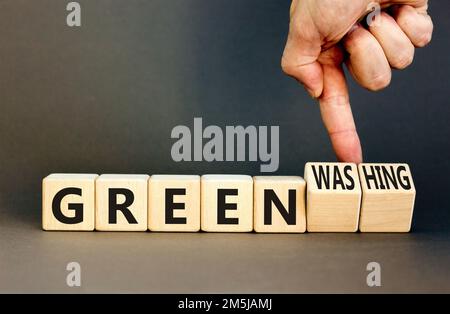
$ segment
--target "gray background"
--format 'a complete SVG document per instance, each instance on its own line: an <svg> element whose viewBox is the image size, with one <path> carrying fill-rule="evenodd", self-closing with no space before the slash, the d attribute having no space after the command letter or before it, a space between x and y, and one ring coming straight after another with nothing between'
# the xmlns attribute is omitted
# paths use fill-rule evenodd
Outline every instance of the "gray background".
<svg viewBox="0 0 450 314"><path fill-rule="evenodd" d="M335 160L328 139L321 124L318 107L294 81L282 74L279 65L288 27L289 0L212 0L130 1L108 0L82 1L82 28L74 29L65 25L67 1L48 0L42 1L8 0L0 3L0 292L7 292L426 292L450 292L449 161L449 101L450 43L448 34L450 2L430 0L435 29L431 46L417 51L415 63L405 71L395 73L390 88L378 93L370 93L350 82L351 99L364 150L365 160L373 162L406 162L411 165L417 191L413 233L407 234L319 234L285 235L238 234L84 233L44 232L40 230L41 178L52 172L133 173L231 173L258 174L260 163L202 162L172 162L170 131L177 124L192 125L194 117L203 117L204 124L229 125L280 125L280 167L277 175L302 175L305 162ZM71 261L81 262L83 274L83 288L71 289L65 286L66 264ZM372 260L382 264L383 287L372 289L365 286L365 266Z"/></svg>

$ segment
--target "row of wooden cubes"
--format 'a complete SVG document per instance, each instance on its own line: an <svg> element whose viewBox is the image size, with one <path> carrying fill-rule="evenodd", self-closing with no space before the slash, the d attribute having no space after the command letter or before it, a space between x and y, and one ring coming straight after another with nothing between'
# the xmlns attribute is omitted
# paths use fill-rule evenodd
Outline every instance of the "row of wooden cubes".
<svg viewBox="0 0 450 314"><path fill-rule="evenodd" d="M274 233L333 232L386 232L406 232L410 231L415 195L415 189L409 167L404 164L306 163L304 173L304 178L297 176L260 176L252 177L244 175L138 175L52 174L43 179L43 230L102 231L156 231L193 232L202 230L209 232L270 232Z"/></svg>

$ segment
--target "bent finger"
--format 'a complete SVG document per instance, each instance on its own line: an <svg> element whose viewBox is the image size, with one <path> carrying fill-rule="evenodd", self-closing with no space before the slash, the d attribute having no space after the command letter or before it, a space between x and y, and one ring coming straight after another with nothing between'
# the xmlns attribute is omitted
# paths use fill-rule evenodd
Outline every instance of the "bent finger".
<svg viewBox="0 0 450 314"><path fill-rule="evenodd" d="M345 49L350 54L346 62L347 66L351 74L360 85L370 90L375 91L382 89L389 85L391 78L391 68L382 48L374 36L360 25L356 25L346 36L343 41Z"/></svg>
<svg viewBox="0 0 450 314"><path fill-rule="evenodd" d="M408 37L413 44L417 47L423 47L427 45L432 39L433 27L433 23L430 16L426 12L426 10L419 10L411 6L407 5L399 5L392 8L393 15L396 21L399 26L404 32Z"/></svg>
<svg viewBox="0 0 450 314"><path fill-rule="evenodd" d="M388 61L392 68L403 69L412 63L414 56L414 52L415 48L408 37L399 26L393 18L383 11L377 21L369 25L369 30L371 33L377 40L381 46Z"/></svg>

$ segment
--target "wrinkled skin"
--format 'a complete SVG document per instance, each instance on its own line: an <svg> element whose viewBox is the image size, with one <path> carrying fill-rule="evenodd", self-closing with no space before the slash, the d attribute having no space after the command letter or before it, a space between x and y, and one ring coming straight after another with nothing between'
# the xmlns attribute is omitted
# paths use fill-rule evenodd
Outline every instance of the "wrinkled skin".
<svg viewBox="0 0 450 314"><path fill-rule="evenodd" d="M290 28L281 64L284 72L299 81L313 97L318 99L323 121L328 132L335 152L339 161L353 162L358 163L362 162L362 151L351 110L346 81L342 67L344 62L355 80L362 86L372 91L377 91L389 85L391 80L391 69L403 69L413 62L415 48L427 45L432 40L433 24L427 12L428 0L379 0L375 1L363 0L293 0L290 15ZM366 28L361 25L369 12L372 17L373 3L379 4L382 9L375 19L371 19Z"/></svg>

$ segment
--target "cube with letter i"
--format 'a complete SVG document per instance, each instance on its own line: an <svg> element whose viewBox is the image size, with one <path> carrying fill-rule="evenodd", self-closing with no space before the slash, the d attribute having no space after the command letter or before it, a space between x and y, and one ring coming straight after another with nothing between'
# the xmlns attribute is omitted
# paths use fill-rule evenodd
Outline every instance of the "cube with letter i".
<svg viewBox="0 0 450 314"><path fill-rule="evenodd" d="M410 232L416 192L409 166L406 164L389 164L363 163L358 166L363 194L361 208L361 213L359 229L363 232Z"/></svg>
<svg viewBox="0 0 450 314"><path fill-rule="evenodd" d="M304 176L307 183L307 228L308 232L357 232L358 226L360 209L361 191L356 163L313 163L309 162L305 166Z"/></svg>

